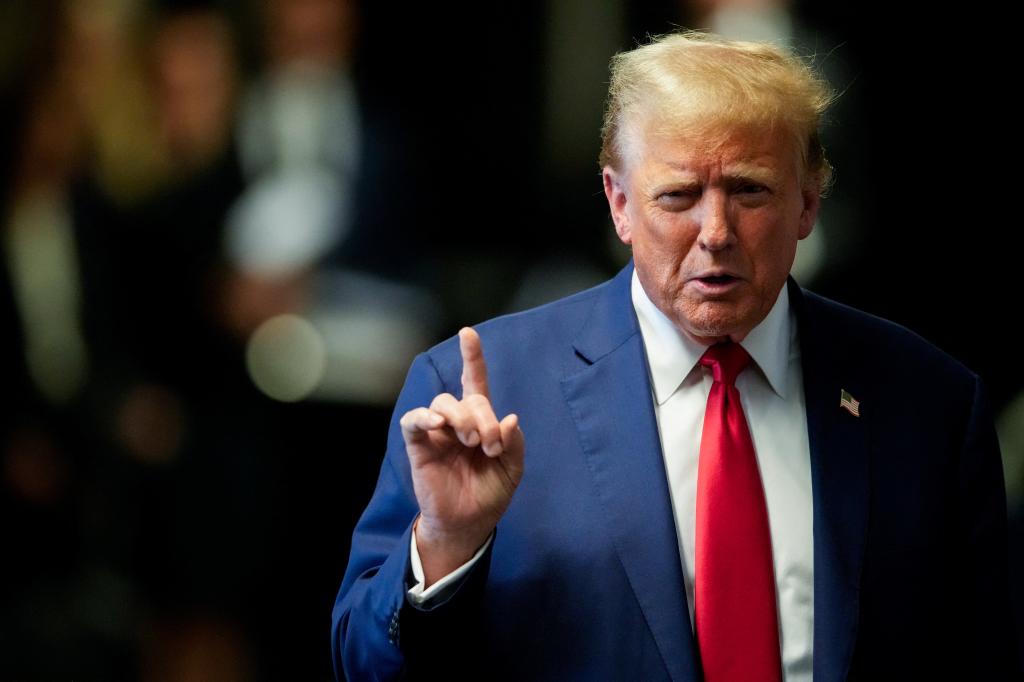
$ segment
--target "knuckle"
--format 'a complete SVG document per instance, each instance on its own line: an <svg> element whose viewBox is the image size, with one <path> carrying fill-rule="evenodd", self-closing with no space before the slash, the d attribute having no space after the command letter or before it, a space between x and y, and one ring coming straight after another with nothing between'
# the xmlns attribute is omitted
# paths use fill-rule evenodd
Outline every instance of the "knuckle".
<svg viewBox="0 0 1024 682"><path fill-rule="evenodd" d="M452 395L448 393L441 393L435 397L431 403L431 409L435 409L446 406L451 404L454 399Z"/></svg>
<svg viewBox="0 0 1024 682"><path fill-rule="evenodd" d="M456 402L444 406L439 412L456 425L462 425L467 421L468 415L467 410L460 404Z"/></svg>

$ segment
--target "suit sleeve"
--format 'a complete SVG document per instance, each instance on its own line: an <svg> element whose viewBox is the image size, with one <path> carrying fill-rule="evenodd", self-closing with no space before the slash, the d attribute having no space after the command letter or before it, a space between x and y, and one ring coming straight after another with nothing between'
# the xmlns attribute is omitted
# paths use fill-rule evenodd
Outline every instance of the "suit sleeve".
<svg viewBox="0 0 1024 682"><path fill-rule="evenodd" d="M980 379L976 378L974 399L959 463L956 486L956 517L962 546L949 548L962 562L957 574L963 576L964 591L956 597L961 602L963 613L956 626L962 630L969 669L963 672L974 679L999 680L1017 680L1022 679L1013 637L1014 629L1010 601L1006 499L999 445L985 389Z"/></svg>
<svg viewBox="0 0 1024 682"><path fill-rule="evenodd" d="M425 606L415 607L406 597L411 578L410 545L412 524L418 512L399 420L407 410L429 405L435 396L447 390L429 356L419 355L413 363L392 416L386 452L374 494L354 530L349 561L332 614L332 656L336 677L351 681L400 679L417 676L417 670L434 668L433 655L444 656L446 669L450 669L453 658L468 663L468 657L452 656L452 643L467 651L473 651L473 639L480 634L476 624L493 542L451 593Z"/></svg>

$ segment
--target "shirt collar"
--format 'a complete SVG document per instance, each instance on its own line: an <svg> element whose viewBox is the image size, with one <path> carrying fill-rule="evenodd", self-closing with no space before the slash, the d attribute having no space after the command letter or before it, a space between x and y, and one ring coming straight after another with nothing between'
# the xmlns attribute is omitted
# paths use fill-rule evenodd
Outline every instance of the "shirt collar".
<svg viewBox="0 0 1024 682"><path fill-rule="evenodd" d="M634 269L631 286L632 301L637 315L650 367L655 398L659 405L667 401L697 364L706 349L680 331L649 298L643 288ZM762 372L772 388L784 400L787 394L787 371L791 348L795 349L794 339L795 327L789 304L788 287L784 284L772 308L763 321L750 331L741 344Z"/></svg>

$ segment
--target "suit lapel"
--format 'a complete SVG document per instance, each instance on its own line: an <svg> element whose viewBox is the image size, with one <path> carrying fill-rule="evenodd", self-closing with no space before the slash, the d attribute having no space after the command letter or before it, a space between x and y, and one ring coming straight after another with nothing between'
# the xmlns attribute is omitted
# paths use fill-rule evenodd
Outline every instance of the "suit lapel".
<svg viewBox="0 0 1024 682"><path fill-rule="evenodd" d="M847 347L843 330L834 318L834 309L812 293L804 292L790 279L790 296L797 313L810 448L813 497L814 585L814 622L813 675L815 680L844 680L847 676L857 635L859 584L864 555L868 515L869 478L868 433L871 404L861 405L859 418L840 406L840 392L845 389L861 402L867 397L863 372L854 369L855 349Z"/></svg>
<svg viewBox="0 0 1024 682"><path fill-rule="evenodd" d="M589 320L573 344L586 366L562 381L562 388L577 429L597 493L605 513L606 528L613 539L628 578L672 679L699 680L697 656L690 625L674 520L655 416L646 357L630 297L631 266L627 266L599 295Z"/></svg>

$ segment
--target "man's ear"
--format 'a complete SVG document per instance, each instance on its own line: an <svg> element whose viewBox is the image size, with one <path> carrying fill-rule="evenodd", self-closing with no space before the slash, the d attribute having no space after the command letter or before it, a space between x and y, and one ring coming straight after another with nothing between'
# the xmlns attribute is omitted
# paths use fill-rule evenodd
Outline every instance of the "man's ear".
<svg viewBox="0 0 1024 682"><path fill-rule="evenodd" d="M626 209L627 204L626 181L625 176L609 166L605 166L602 171L604 190L616 231L621 241L625 244L630 245L632 240L631 231Z"/></svg>
<svg viewBox="0 0 1024 682"><path fill-rule="evenodd" d="M803 208L799 220L798 239L802 240L810 235L816 222L821 203L821 197L820 190L816 183L810 183L802 189Z"/></svg>

